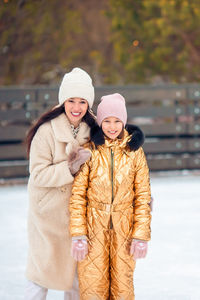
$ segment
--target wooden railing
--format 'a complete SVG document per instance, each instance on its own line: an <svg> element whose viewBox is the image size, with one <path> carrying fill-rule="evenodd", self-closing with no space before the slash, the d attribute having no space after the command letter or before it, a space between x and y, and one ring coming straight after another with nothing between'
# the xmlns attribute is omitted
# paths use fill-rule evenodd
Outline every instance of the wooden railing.
<svg viewBox="0 0 200 300"><path fill-rule="evenodd" d="M117 86L105 86L96 88L94 112L101 96L112 93L119 92L125 97L127 103L128 117L128 122L133 123L141 127L145 134L146 138L144 149L148 160L149 166L151 171L168 170L200 169L200 85L190 84L185 85L169 85L157 86L143 85L125 86L121 87ZM18 88L0 88L0 178L14 178L28 176L28 162L26 158L26 151L23 142L26 132L34 120L38 118L42 113L57 104L58 87L44 87Z"/></svg>

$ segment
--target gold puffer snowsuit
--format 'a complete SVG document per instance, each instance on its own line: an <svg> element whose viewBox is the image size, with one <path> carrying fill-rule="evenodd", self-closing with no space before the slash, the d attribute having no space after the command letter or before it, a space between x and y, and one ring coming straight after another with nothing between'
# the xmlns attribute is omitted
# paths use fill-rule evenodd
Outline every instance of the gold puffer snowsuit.
<svg viewBox="0 0 200 300"><path fill-rule="evenodd" d="M78 236L87 235L89 243L89 253L85 259L78 264L79 281L80 289L80 299L85 300L104 300L113 299L134 300L133 277L133 273L135 265L133 258L129 253L131 240L134 238L148 241L150 238L150 222L151 218L149 205L151 196L150 195L149 172L143 150L141 147L136 151L131 151L127 144L131 138L125 130L123 140L115 140L105 139L105 144L95 148L94 144L90 142L90 147L92 154L91 158L82 168L76 177L74 181L70 203L70 230L72 236Z"/></svg>

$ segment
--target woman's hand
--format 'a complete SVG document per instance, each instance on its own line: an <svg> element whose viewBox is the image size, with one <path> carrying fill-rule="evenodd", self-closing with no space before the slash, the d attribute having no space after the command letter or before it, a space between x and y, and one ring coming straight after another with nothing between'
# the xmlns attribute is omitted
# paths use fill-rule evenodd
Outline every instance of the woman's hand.
<svg viewBox="0 0 200 300"><path fill-rule="evenodd" d="M79 171L81 165L87 161L90 157L91 156L91 152L88 150L85 149L81 147L77 149L77 152L75 152L70 155L69 154L68 160L69 168L72 175L73 175Z"/></svg>
<svg viewBox="0 0 200 300"><path fill-rule="evenodd" d="M86 239L79 239L77 240L72 240L72 244L71 253L72 257L77 261L81 261L81 260L85 259L85 258L88 253L88 244Z"/></svg>
<svg viewBox="0 0 200 300"><path fill-rule="evenodd" d="M145 258L147 253L148 247L148 243L145 241L133 239L131 243L130 251L130 255L134 255L133 256L135 260L139 258Z"/></svg>

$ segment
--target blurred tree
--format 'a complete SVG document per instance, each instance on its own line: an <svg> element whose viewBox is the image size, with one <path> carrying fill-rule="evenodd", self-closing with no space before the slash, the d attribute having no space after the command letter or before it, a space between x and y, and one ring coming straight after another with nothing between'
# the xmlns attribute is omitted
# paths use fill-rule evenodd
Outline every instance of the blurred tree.
<svg viewBox="0 0 200 300"><path fill-rule="evenodd" d="M104 41L108 38L108 21L103 14L103 10L104 0L102 4L97 0L85 0L84 3L79 0L56 1L54 0L20 0L16 1L8 0L4 0L0 2L0 84L16 84L57 83L65 72L70 70L73 66L79 66L84 68L91 73L97 75L99 82L103 82L106 71L99 72L99 61L102 69L108 65L106 60L110 60L110 44Z"/></svg>
<svg viewBox="0 0 200 300"><path fill-rule="evenodd" d="M80 66L91 74L96 85L117 83L119 84L141 82L169 81L173 82L200 81L200 42L199 38L200 32L200 0L83 0L67 0L63 1L49 0L0 0L0 84L40 84L57 83L65 72L76 66Z"/></svg>
<svg viewBox="0 0 200 300"><path fill-rule="evenodd" d="M44 1L29 1L27 0L13 1L6 0L3 6L1 3L0 22L0 31L1 67L1 71L4 75L4 84L23 82L26 83L44 83L55 77L56 73L60 71L60 64L64 68L73 61L77 54L74 50L73 35L81 35L81 26L78 13L69 6L71 1L67 1L67 5L57 5L57 1L52 0Z"/></svg>
<svg viewBox="0 0 200 300"><path fill-rule="evenodd" d="M111 19L112 34L112 38L114 49L114 59L117 63L125 82L142 82L155 80L155 76L159 76L164 81L182 82L189 81L200 81L200 42L199 38L200 34L200 1L196 0L133 0L109 0L110 5L108 15Z"/></svg>

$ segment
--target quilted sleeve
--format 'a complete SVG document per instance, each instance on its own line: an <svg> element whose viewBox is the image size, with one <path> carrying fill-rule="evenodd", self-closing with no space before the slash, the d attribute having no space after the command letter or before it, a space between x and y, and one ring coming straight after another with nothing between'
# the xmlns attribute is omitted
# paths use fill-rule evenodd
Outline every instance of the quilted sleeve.
<svg viewBox="0 0 200 300"><path fill-rule="evenodd" d="M89 176L89 162L91 161L87 161L81 168L80 170L75 177L72 189L72 194L70 200L69 208L70 214L70 233L72 237L76 236L80 236L87 235L86 216L86 208L87 204L86 195L88 186Z"/></svg>
<svg viewBox="0 0 200 300"><path fill-rule="evenodd" d="M135 157L136 161L135 165L136 169L134 185L134 190L135 194L134 201L134 217L133 234L132 236L133 238L147 241L150 240L151 234L150 224L151 222L150 204L151 198L150 184L149 171L147 163L143 149L139 148L135 153L136 155Z"/></svg>

